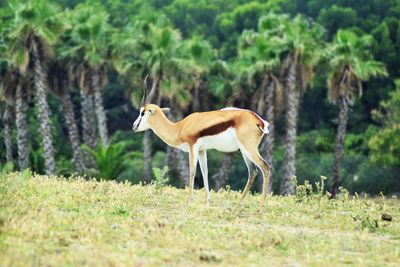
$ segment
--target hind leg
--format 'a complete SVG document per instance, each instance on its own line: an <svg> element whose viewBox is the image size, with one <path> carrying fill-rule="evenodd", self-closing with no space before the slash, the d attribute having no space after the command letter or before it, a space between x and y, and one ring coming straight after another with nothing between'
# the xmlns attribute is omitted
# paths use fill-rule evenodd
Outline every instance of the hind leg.
<svg viewBox="0 0 400 267"><path fill-rule="evenodd" d="M261 138L258 136L253 135L246 138L239 138L240 143L239 146L243 154L253 163L261 170L263 177L263 182L260 206L261 209L265 204L268 187L270 172L270 166L264 160L259 153L258 148L259 143Z"/></svg>
<svg viewBox="0 0 400 267"><path fill-rule="evenodd" d="M244 189L240 197L240 200L239 200L238 204L239 206L247 194L251 187L254 181L256 176L257 176L258 172L257 168L251 160L242 152L242 155L245 162L247 166L248 170L248 180Z"/></svg>
<svg viewBox="0 0 400 267"><path fill-rule="evenodd" d="M269 184L271 168L269 164L259 155L258 160L259 164L260 164L263 175L263 180L262 193L260 202L259 207L262 208L265 206L266 198L268 191L268 184Z"/></svg>

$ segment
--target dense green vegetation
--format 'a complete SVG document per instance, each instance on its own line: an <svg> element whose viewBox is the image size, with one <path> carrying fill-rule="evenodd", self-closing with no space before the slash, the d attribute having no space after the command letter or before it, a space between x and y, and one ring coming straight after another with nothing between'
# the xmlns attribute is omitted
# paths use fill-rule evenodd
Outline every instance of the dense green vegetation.
<svg viewBox="0 0 400 267"><path fill-rule="evenodd" d="M341 196L331 201L318 184L316 194L309 194L310 184L298 186L296 196L271 196L267 198L267 207L262 213L258 212L257 207L260 195L249 196L238 210L232 210L233 203L239 199L239 192L224 189L212 194L212 203L208 207L203 204L203 190L195 190L195 200L190 207L184 207L186 196L184 190L164 186L161 177L151 186L133 185L111 181L87 181L78 177L69 179L36 175L25 172L0 177L0 266L54 265L77 266L130 266L134 265L157 266L216 266L263 266L267 265L280 266L294 265L299 266L398 266L400 255L400 213L398 199L351 197L344 189ZM393 217L392 221L381 220L383 213L386 218Z"/></svg>
<svg viewBox="0 0 400 267"><path fill-rule="evenodd" d="M372 194L400 192L400 109L400 83L396 81L400 76L400 1L355 1L329 0L295 1L273 0L266 1L180 0L125 1L121 0L84 1L74 0L53 1L37 0L0 1L2 22L0 30L0 81L2 85L0 102L1 124L0 166L13 162L15 171L30 168L34 172L69 176L76 172L100 178L137 183L141 181L150 182L153 167L170 166L170 184L181 187L187 184L188 169L186 155L166 146L151 133L133 134L131 125L136 116L145 74L159 77L161 85L156 99L158 104L172 107L171 120L177 120L192 112L210 110L232 105L254 110L272 124L271 134L264 139L260 152L273 165L272 188L274 193L291 194L295 191L290 179L295 175L300 182L307 180L315 181L321 174L329 177L326 188L336 193L341 184L353 192L367 192ZM247 170L239 153L227 156L213 151L209 156L211 186L217 189L228 184L235 189L243 188ZM202 187L201 179L196 179L197 186Z"/></svg>

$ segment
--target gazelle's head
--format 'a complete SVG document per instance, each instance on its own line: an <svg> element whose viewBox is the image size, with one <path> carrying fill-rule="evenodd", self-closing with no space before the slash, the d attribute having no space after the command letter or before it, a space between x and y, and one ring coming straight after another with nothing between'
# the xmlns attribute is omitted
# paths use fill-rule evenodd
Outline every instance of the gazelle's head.
<svg viewBox="0 0 400 267"><path fill-rule="evenodd" d="M148 95L147 92L147 82L148 74L144 81L144 91L141 104L140 112L138 117L133 124L132 128L134 132L140 132L152 128L152 123L156 122L156 117L164 112L168 112L170 108L161 108L154 104L150 104L151 100L154 95L158 80L157 79L153 80L152 87Z"/></svg>

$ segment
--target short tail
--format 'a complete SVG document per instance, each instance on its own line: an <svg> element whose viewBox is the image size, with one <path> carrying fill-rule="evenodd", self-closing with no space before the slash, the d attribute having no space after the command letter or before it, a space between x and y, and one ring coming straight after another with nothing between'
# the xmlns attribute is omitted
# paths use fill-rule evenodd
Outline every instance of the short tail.
<svg viewBox="0 0 400 267"><path fill-rule="evenodd" d="M261 132L263 132L265 134L269 134L269 130L268 127L269 123L265 121L264 122L264 127L260 127L262 126L258 124L257 125Z"/></svg>
<svg viewBox="0 0 400 267"><path fill-rule="evenodd" d="M255 115L258 119L260 123L258 124L257 125L257 126L263 134L268 134L269 132L269 123L263 119L256 113L252 111L251 111L253 115Z"/></svg>

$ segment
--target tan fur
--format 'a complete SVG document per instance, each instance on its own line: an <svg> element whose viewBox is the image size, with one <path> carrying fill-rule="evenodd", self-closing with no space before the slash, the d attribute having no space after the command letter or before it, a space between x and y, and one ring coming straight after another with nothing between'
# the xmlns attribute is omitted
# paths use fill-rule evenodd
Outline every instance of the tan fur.
<svg viewBox="0 0 400 267"><path fill-rule="evenodd" d="M189 184L189 198L188 202L191 202L193 197L193 186L198 157L203 151L195 151L194 147L198 139L204 136L209 135L217 134L224 131L230 127L234 127L236 131L236 135L241 144L241 148L243 156L249 169L249 177L245 188L242 193L239 203L243 200L250 188L254 180L256 173L251 165L253 163L260 168L264 177L262 195L260 206L262 207L265 202L270 171L269 165L263 160L258 151L259 144L263 135L264 122L252 111L239 109L220 110L205 112L193 113L176 123L169 121L167 117L157 105L149 104L144 107L144 110L149 110L153 113L148 119L150 127L163 141L172 146L178 147L186 142L189 146L190 177ZM209 194L208 189L206 198L208 202Z"/></svg>
<svg viewBox="0 0 400 267"><path fill-rule="evenodd" d="M151 127L156 133L161 135L160 137L169 144L174 146L178 146L183 143L187 143L191 145L195 144L198 138L203 137L200 133L216 125L226 122L233 121L233 126L238 129L246 129L238 132L238 137L241 138L241 133L244 140L249 130L258 137L257 146L261 140L262 134L257 125L263 125L263 122L258 119L252 112L245 110L218 110L206 112L199 112L191 114L180 121L175 123L168 120L168 119L158 106L150 104L145 107L145 111L149 109L154 110L154 114L149 119L149 123ZM170 129L164 133L163 129Z"/></svg>

